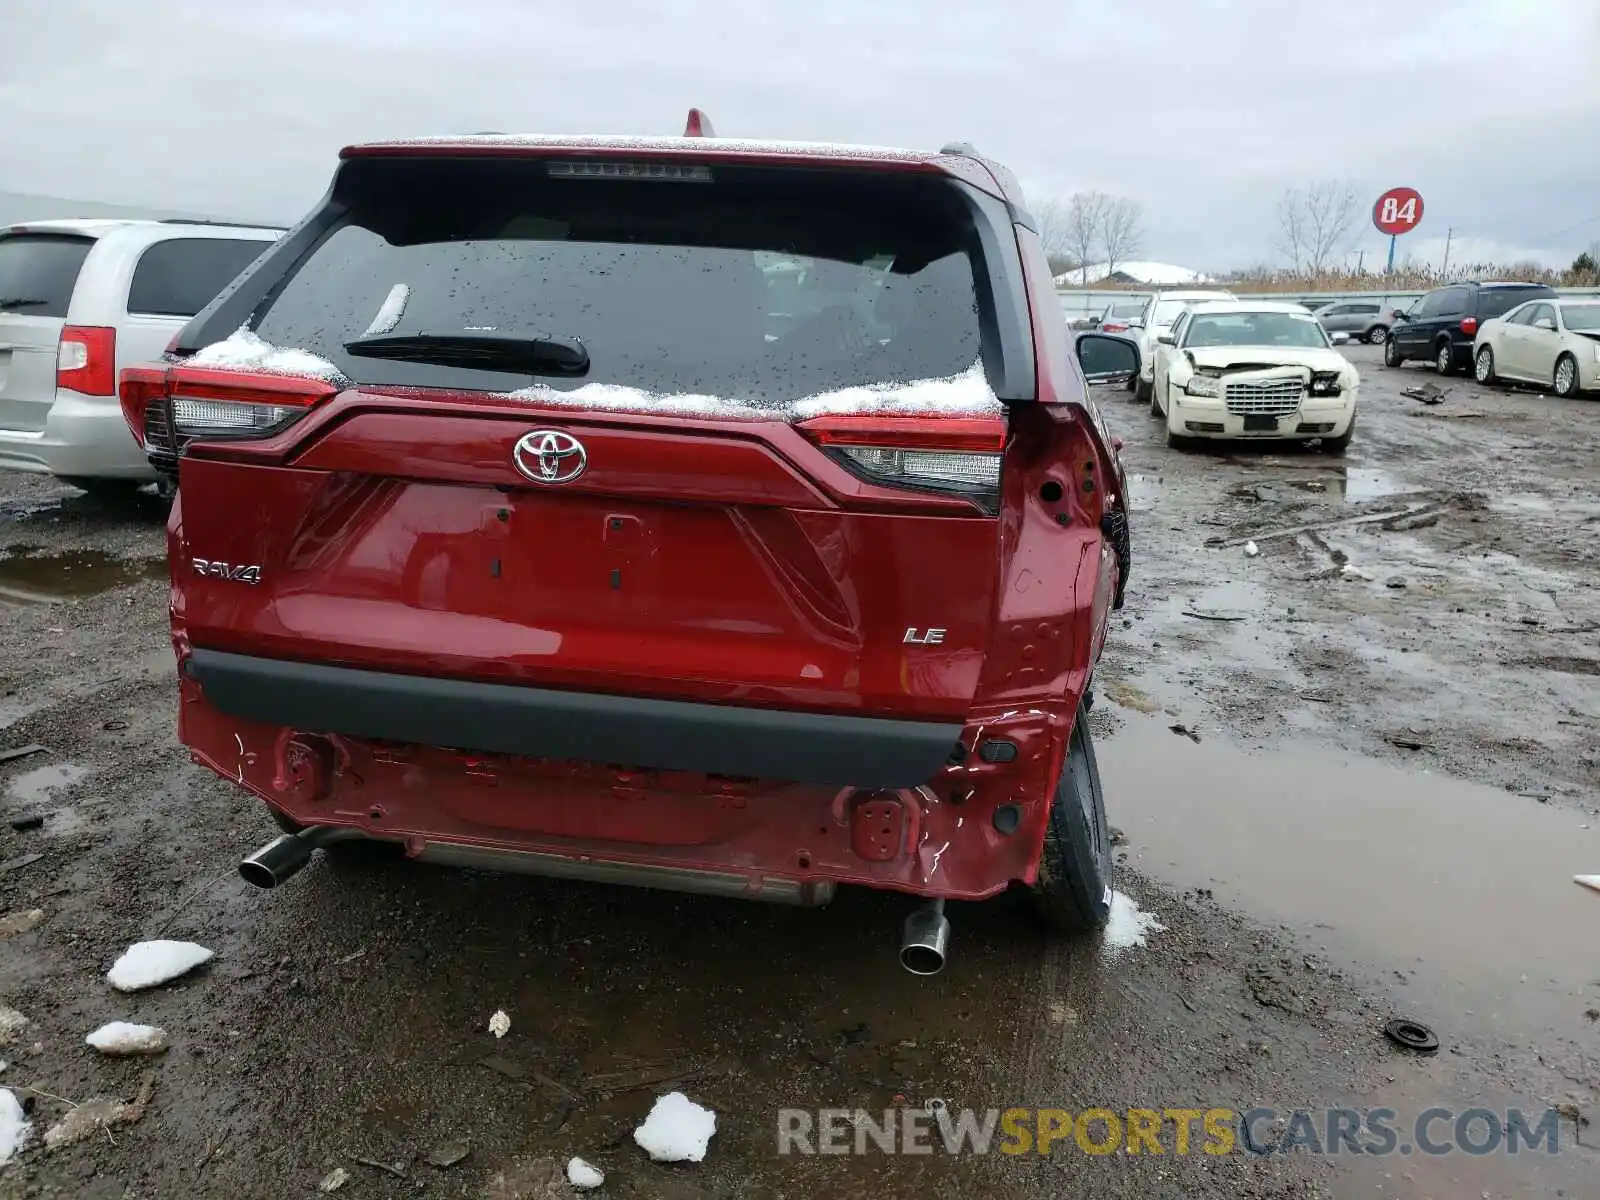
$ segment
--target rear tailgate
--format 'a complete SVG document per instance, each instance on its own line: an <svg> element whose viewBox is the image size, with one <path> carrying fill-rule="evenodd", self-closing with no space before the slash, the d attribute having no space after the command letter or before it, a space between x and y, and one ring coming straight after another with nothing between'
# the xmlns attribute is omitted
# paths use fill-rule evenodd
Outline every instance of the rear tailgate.
<svg viewBox="0 0 1600 1200"><path fill-rule="evenodd" d="M728 165L638 178L539 159L350 162L335 189L343 213L258 312L252 329L267 343L322 357L337 380L302 416L247 438L215 407L184 410L201 423L166 431L187 445L172 543L179 644L244 656L482 683L947 723L960 720L974 696L994 628L1003 535L999 497L1006 419L991 382L1010 370L994 326L995 246L975 233L972 191L942 175ZM351 351L365 336L575 337L589 360L579 380L489 361L403 361Z"/></svg>
<svg viewBox="0 0 1600 1200"><path fill-rule="evenodd" d="M36 433L43 430L56 397L59 343L76 280L94 241L89 237L19 230L0 234L0 430Z"/></svg>

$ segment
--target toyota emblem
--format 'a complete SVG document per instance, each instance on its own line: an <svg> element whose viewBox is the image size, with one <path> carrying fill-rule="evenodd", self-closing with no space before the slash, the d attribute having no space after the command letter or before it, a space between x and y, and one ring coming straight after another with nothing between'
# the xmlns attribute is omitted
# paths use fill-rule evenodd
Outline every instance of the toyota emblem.
<svg viewBox="0 0 1600 1200"><path fill-rule="evenodd" d="M562 484L570 482L582 474L587 466L586 450L580 441L568 433L552 430L536 430L523 435L516 443L513 452L513 463L518 471L532 481L543 484Z"/></svg>

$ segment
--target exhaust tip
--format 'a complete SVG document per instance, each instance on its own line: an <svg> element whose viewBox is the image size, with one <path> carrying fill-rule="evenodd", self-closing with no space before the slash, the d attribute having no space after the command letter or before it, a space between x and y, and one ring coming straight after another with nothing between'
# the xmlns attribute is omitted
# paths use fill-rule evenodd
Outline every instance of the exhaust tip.
<svg viewBox="0 0 1600 1200"><path fill-rule="evenodd" d="M931 976L941 972L946 962L944 953L933 946L919 945L903 946L900 955L901 965L910 973L921 976Z"/></svg>
<svg viewBox="0 0 1600 1200"><path fill-rule="evenodd" d="M944 900L931 900L906 917L900 951L900 961L903 968L912 974L927 976L938 974L945 966L950 935L950 924L944 913Z"/></svg>
<svg viewBox="0 0 1600 1200"><path fill-rule="evenodd" d="M258 888L271 889L287 881L309 862L313 846L307 839L293 835L282 835L241 861L238 868L241 878Z"/></svg>

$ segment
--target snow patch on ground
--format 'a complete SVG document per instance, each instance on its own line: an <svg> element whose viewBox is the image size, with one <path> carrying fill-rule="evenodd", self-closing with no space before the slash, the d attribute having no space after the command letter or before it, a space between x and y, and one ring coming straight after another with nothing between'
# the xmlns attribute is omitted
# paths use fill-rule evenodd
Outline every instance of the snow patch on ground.
<svg viewBox="0 0 1600 1200"><path fill-rule="evenodd" d="M1150 934L1163 931L1167 928L1160 923L1155 914L1143 911L1133 899L1120 891L1113 892L1110 917L1103 935L1103 946L1108 953L1114 955L1124 950L1144 946Z"/></svg>
<svg viewBox="0 0 1600 1200"><path fill-rule="evenodd" d="M682 1092L672 1092L657 1098L645 1121L634 1132L634 1141L656 1162L702 1162L716 1127L716 1116L714 1112L691 1101Z"/></svg>
<svg viewBox="0 0 1600 1200"><path fill-rule="evenodd" d="M489 1031L498 1039L503 1038L510 1030L510 1017L502 1010L497 1010L491 1017L488 1024Z"/></svg>
<svg viewBox="0 0 1600 1200"><path fill-rule="evenodd" d="M26 1142L31 1133L32 1126L25 1118L23 1108L10 1089L0 1089L0 1166L8 1163Z"/></svg>
<svg viewBox="0 0 1600 1200"><path fill-rule="evenodd" d="M113 965L107 976L112 985L120 991L128 992L153 987L179 977L212 958L213 951L194 943L165 940L156 940L138 943L130 947Z"/></svg>
<svg viewBox="0 0 1600 1200"><path fill-rule="evenodd" d="M102 1053L119 1056L162 1053L169 1045L165 1031L159 1027L113 1021L91 1032L86 1038L87 1044Z"/></svg>
<svg viewBox="0 0 1600 1200"><path fill-rule="evenodd" d="M241 328L227 339L204 347L184 361L187 366L253 371L275 374L318 378L334 382L344 379L341 370L331 362L303 350L277 347L267 342L250 330Z"/></svg>
<svg viewBox="0 0 1600 1200"><path fill-rule="evenodd" d="M580 1190L591 1190L603 1185L605 1176L600 1170L579 1157L574 1157L567 1163L566 1174L569 1184Z"/></svg>
<svg viewBox="0 0 1600 1200"><path fill-rule="evenodd" d="M31 1023L28 1017L19 1011L0 1002L0 1046L7 1046L13 1044Z"/></svg>

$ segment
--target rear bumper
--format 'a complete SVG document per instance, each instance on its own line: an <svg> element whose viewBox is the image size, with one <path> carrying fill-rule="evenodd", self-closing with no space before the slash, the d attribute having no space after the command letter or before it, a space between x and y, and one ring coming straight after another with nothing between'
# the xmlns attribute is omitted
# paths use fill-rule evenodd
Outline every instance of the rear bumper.
<svg viewBox="0 0 1600 1200"><path fill-rule="evenodd" d="M575 692L386 673L239 655L196 648L184 668L221 712L251 721L342 735L483 752L720 775L875 788L913 787L928 781L948 762L962 735L962 725L830 715Z"/></svg>
<svg viewBox="0 0 1600 1200"><path fill-rule="evenodd" d="M259 797L301 826L346 828L401 844L409 858L798 903L818 902L840 883L957 899L981 899L1033 878L1070 720L1033 708L972 718L966 725L930 724L559 693L502 685L460 685L478 698L466 706L455 692L412 689L449 683L317 667L304 674L272 661L198 650L186 655L178 732L196 761ZM1016 756L996 763L976 753L979 740L1005 739ZM452 741L514 747L506 750L446 748ZM387 737L317 729L387 729ZM958 741L967 752L960 764L949 761ZM851 783L832 782L853 772L870 772Z"/></svg>
<svg viewBox="0 0 1600 1200"><path fill-rule="evenodd" d="M158 477L129 431L116 397L92 397L61 389L49 411L43 431L31 432L0 429L0 468L73 477L153 480Z"/></svg>

